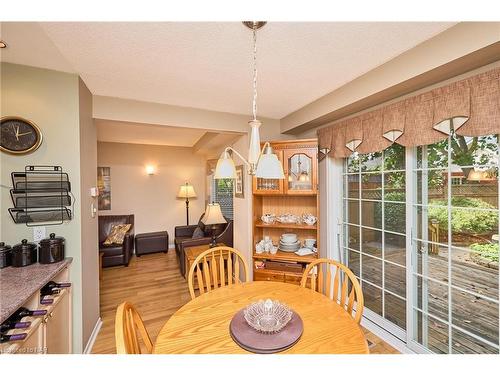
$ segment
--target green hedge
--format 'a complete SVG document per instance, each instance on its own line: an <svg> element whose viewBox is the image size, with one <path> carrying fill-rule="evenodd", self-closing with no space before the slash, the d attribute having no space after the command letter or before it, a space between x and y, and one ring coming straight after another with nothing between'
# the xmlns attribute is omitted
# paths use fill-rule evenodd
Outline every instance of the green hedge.
<svg viewBox="0 0 500 375"><path fill-rule="evenodd" d="M458 198L452 198L452 207L451 228L453 233L474 234L489 234L494 232L498 227L498 213L494 211L486 211L462 209L458 207L479 208L493 208L495 207L480 199L474 198ZM437 220L441 229L447 231L448 229L448 210L446 206L448 200L432 200L428 202L432 205L441 205L444 207L428 207L428 216L429 220Z"/></svg>

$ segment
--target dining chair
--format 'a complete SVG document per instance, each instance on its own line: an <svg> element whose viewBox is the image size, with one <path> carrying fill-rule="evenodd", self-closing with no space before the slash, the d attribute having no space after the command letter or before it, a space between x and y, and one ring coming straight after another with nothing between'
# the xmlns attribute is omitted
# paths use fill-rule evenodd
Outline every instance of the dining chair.
<svg viewBox="0 0 500 375"><path fill-rule="evenodd" d="M119 305L116 312L115 327L115 337L117 354L141 354L138 332L143 342L148 354L152 354L153 345L151 340L145 327L142 319L138 312L130 302L124 302Z"/></svg>
<svg viewBox="0 0 500 375"><path fill-rule="evenodd" d="M300 285L303 287L309 286L312 290L323 294L337 303L343 308L352 316L355 307L355 314L354 318L355 322L359 324L362 316L364 305L364 297L359 283L352 271L346 266L336 261L329 259L321 258L310 263L306 268L303 274Z"/></svg>
<svg viewBox="0 0 500 375"><path fill-rule="evenodd" d="M194 278L196 277L200 295L223 286L227 285L240 284L240 263L242 263L244 276L244 282L247 282L249 273L248 266L242 254L234 248L223 246L208 249L200 254L195 260L191 266L188 275L188 281L189 291L192 299L196 298L195 291L195 285Z"/></svg>

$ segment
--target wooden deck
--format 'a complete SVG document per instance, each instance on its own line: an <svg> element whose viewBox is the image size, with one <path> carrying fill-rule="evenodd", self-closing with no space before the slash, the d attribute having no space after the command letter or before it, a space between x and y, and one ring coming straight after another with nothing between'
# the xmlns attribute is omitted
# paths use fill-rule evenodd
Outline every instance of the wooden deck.
<svg viewBox="0 0 500 375"><path fill-rule="evenodd" d="M453 324L498 345L499 339L499 304L480 297L485 296L498 301L499 275L497 270L476 264L470 258L468 252L454 249L452 252L451 285L476 293L478 296L452 288L451 300ZM428 312L448 322L448 287L430 280L427 284ZM500 353L497 349L453 328L452 333L452 353ZM449 334L448 325L429 317L428 322L428 339L427 346L432 350L439 353L448 353ZM427 276L448 284L448 248L440 247L438 255L429 255L427 261ZM386 264L385 271L385 288L405 298L406 286L404 269ZM386 293L386 318L404 328L406 323L406 309L405 302ZM363 277L377 285L382 285L382 261L364 255L362 259ZM366 306L378 314L382 315L382 296L380 290L365 283L363 287ZM405 248L391 248L386 250L385 259L405 265ZM379 254L380 243L366 243L363 248L368 248L371 255ZM423 315L418 313L418 321L419 337L421 335ZM418 300L422 301L422 280L418 281ZM419 255L418 260L419 273L423 273L422 268L423 259ZM355 272L360 266L356 258L351 265ZM419 301L419 308L426 310ZM422 337L418 341L423 342Z"/></svg>

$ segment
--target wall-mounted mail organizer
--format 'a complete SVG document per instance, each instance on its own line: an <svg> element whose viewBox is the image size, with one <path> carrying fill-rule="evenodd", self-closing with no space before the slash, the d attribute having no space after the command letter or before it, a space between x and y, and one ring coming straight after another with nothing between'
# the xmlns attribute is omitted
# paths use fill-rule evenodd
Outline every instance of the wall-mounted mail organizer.
<svg viewBox="0 0 500 375"><path fill-rule="evenodd" d="M62 167L58 166L26 166L24 172L11 172L12 188L10 192L11 197L14 207L8 210L14 222L18 224L26 224L27 226L46 225L56 225L72 219L71 204L72 206L71 187L68 174L63 172Z"/></svg>

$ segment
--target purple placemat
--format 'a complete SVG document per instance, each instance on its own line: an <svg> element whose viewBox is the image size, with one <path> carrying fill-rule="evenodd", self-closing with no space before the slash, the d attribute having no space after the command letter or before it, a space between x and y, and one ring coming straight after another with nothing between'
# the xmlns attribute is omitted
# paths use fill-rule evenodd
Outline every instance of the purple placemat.
<svg viewBox="0 0 500 375"><path fill-rule="evenodd" d="M232 338L239 346L248 351L260 354L269 354L283 351L293 346L301 337L303 330L303 324L302 320L298 314L292 311L292 317L290 321L282 330L277 333L272 334L262 333L257 331L248 325L244 317L243 309L236 313L230 323L230 333Z"/></svg>

